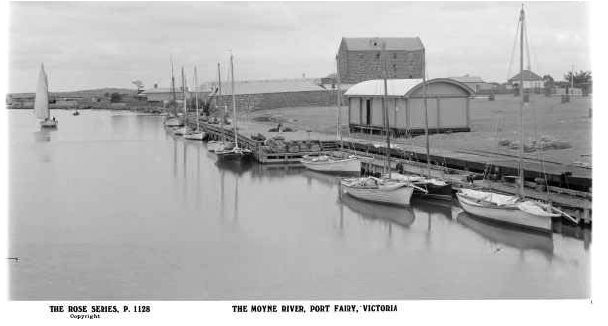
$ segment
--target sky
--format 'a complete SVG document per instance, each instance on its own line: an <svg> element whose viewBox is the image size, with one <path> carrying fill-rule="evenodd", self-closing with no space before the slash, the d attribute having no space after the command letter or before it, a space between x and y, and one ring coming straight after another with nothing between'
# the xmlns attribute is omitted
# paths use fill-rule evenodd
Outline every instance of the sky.
<svg viewBox="0 0 608 326"><path fill-rule="evenodd" d="M468 74L482 77L486 81L504 82L517 72L517 56L511 59L521 2L106 2L11 2L9 17L9 92L32 92L35 86L41 62L48 71L51 92L108 87L134 88L133 80L142 80L147 89L157 82L160 87L169 87L172 55L177 71L183 66L189 79L193 76L193 67L197 65L200 82L211 81L217 78L217 63L221 61L223 77L227 76L230 53L235 55L235 80L252 80L286 78L320 78L335 71L335 55L342 37L420 37L426 48L427 71L430 78L457 76ZM541 75L550 74L558 81L574 65L575 70L590 70L589 4L582 2L526 2L531 69Z"/></svg>

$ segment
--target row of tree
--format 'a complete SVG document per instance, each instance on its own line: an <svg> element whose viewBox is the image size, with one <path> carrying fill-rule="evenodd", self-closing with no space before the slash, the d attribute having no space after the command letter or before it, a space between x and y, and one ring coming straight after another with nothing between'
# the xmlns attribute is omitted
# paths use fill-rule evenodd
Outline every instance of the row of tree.
<svg viewBox="0 0 608 326"><path fill-rule="evenodd" d="M564 75L564 81L555 81L551 75L544 75L542 78L544 82L544 88L563 87L569 87L572 85L576 88L583 88L588 85L592 84L592 78L591 71L585 71L581 70L578 72L574 72L570 71Z"/></svg>

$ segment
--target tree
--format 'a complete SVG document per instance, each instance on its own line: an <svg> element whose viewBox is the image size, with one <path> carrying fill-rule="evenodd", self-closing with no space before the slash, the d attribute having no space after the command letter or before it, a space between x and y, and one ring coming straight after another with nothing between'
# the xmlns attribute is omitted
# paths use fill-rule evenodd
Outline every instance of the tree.
<svg viewBox="0 0 608 326"><path fill-rule="evenodd" d="M564 76L564 80L569 83L573 82L574 86L575 87L576 87L582 84L590 83L592 80L591 71L584 71L582 70L578 72L573 74L571 71L565 74Z"/></svg>
<svg viewBox="0 0 608 326"><path fill-rule="evenodd" d="M542 78L544 83L544 87L547 88L551 88L555 86L555 82L554 78L550 75L544 75Z"/></svg>
<svg viewBox="0 0 608 326"><path fill-rule="evenodd" d="M555 82L554 78L550 75L545 75L542 77L544 84L544 92L546 96L550 96L552 93L555 86Z"/></svg>
<svg viewBox="0 0 608 326"><path fill-rule="evenodd" d="M116 103L120 102L122 98L121 94L117 93L112 93L110 97L110 102L112 103Z"/></svg>

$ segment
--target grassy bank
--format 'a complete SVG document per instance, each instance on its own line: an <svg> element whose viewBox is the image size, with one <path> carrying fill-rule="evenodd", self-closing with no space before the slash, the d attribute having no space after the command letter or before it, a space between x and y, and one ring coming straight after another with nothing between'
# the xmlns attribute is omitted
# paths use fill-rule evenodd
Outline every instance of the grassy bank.
<svg viewBox="0 0 608 326"><path fill-rule="evenodd" d="M591 162L591 119L590 114L591 98L575 98L571 102L562 104L559 97L546 97L542 95L532 95L530 106L525 109L524 118L526 142L543 137L567 143L571 148L546 150L542 154L544 159L569 164L576 162ZM520 136L518 130L519 98L509 95L497 95L495 102L484 99L473 99L470 104L471 132L432 135L430 139L431 147L449 150L464 150L487 151L512 154L516 154L518 150L499 145L499 140L519 143ZM245 114L241 117L247 125L258 125L260 130L276 126L278 122L302 132L309 130L326 135L330 137L336 133L336 119L337 115L335 107L301 107L254 111ZM424 146L425 142L424 135L410 139L402 139L397 142ZM347 125L347 107L342 107L342 123ZM371 138L360 134L359 138ZM537 151L526 155L538 155Z"/></svg>

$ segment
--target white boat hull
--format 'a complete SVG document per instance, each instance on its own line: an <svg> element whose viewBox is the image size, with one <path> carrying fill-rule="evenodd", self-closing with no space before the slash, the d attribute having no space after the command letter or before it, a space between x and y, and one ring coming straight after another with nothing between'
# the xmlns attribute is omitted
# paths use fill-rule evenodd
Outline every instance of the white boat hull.
<svg viewBox="0 0 608 326"><path fill-rule="evenodd" d="M379 203L402 206L407 206L410 204L410 200L413 193L414 188L405 185L397 188L391 187L366 188L351 186L343 181L341 185L344 192L356 198L363 200Z"/></svg>
<svg viewBox="0 0 608 326"><path fill-rule="evenodd" d="M206 137L206 133L202 132L198 132L200 133L193 133L184 135L184 139L193 140L203 141Z"/></svg>
<svg viewBox="0 0 608 326"><path fill-rule="evenodd" d="M223 150L224 146L225 145L221 142L215 141L209 141L207 144L207 150L212 153L216 151Z"/></svg>
<svg viewBox="0 0 608 326"><path fill-rule="evenodd" d="M339 159L337 160L333 159L322 161L314 161L310 159L302 159L300 162L307 168L314 171L324 172L345 173L360 173L361 169L361 162L356 158L348 158L346 159Z"/></svg>
<svg viewBox="0 0 608 326"><path fill-rule="evenodd" d="M182 121L176 118L172 118L165 121L165 126L170 127L176 127L183 126L183 125Z"/></svg>
<svg viewBox="0 0 608 326"><path fill-rule="evenodd" d="M552 221L551 216L543 215L537 215L529 213L519 209L517 205L492 206L484 205L481 204L472 199L457 193L457 197L460 205L464 211L471 215L479 217L501 223L506 223L511 225L518 226L528 229L544 232L552 232Z"/></svg>

